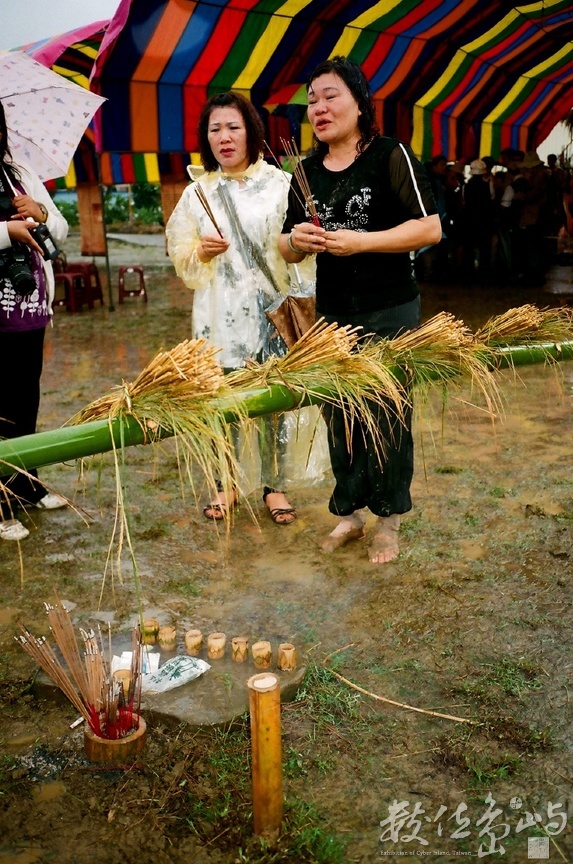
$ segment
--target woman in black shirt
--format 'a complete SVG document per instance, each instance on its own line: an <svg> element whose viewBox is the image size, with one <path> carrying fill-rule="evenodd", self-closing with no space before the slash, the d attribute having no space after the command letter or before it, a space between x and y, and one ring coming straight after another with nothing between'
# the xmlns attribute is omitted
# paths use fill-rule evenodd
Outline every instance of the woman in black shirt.
<svg viewBox="0 0 573 864"><path fill-rule="evenodd" d="M282 255L290 263L300 262L306 255L317 254L317 315L330 323L364 327L364 332L388 339L419 324L420 301L409 252L440 242L442 229L426 171L407 145L377 133L372 96L360 67L342 56L321 63L307 80L308 114L318 144L316 154L304 160L304 167L321 225L314 224L300 202L305 196L291 187L288 210L279 244ZM410 487L413 471L413 446L409 416L404 425L390 420L391 414L378 410L381 431L387 446L382 460L365 428L354 428L351 442L347 441L343 411L326 407L330 453L336 484L328 508L339 517L339 523L323 544L323 551L331 552L353 539L363 538L366 506L379 518L369 550L371 563L384 563L397 557L400 515L411 509Z"/></svg>

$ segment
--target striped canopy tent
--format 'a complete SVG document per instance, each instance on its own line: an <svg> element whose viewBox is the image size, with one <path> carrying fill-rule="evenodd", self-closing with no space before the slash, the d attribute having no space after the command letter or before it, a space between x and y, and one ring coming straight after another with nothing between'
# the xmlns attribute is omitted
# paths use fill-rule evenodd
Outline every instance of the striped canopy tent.
<svg viewBox="0 0 573 864"><path fill-rule="evenodd" d="M53 37L25 45L20 48L39 62L61 75L88 89L93 66L109 24L109 20L102 20ZM189 155L179 153L167 154L145 153L115 153L105 152L100 155L101 182L105 185L114 185L141 182L159 183L162 175L185 176L185 167L190 161ZM95 134L91 125L85 132L66 176L45 183L50 190L74 188L80 183L98 183L98 170L95 147Z"/></svg>
<svg viewBox="0 0 573 864"><path fill-rule="evenodd" d="M97 123L98 150L122 152L191 152L197 149L196 126L201 105L213 93L233 89L244 92L259 109L304 102L304 81L317 62L336 54L345 54L361 64L374 92L382 131L412 143L415 152L424 159L442 152L452 159L498 153L505 146L534 149L572 106L570 84L573 73L573 3L568 0L542 0L517 6L507 0L245 0L122 0L105 36L93 71L92 86L109 100L100 110Z"/></svg>

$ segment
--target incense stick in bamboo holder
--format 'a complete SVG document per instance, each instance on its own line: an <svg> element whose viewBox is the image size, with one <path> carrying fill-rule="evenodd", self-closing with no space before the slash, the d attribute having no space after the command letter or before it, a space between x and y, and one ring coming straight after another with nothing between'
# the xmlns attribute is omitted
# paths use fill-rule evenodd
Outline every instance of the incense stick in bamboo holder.
<svg viewBox="0 0 573 864"><path fill-rule="evenodd" d="M278 645L277 656L277 668L282 671L294 671L296 667L296 650L294 645L290 643L282 643Z"/></svg>
<svg viewBox="0 0 573 864"><path fill-rule="evenodd" d="M143 621L142 632L142 640L144 644L156 644L158 634L160 629L159 622L154 617Z"/></svg>
<svg viewBox="0 0 573 864"><path fill-rule="evenodd" d="M272 659L272 650L271 643L267 641L261 641L253 644L251 649L254 665L258 668L267 668L271 665Z"/></svg>
<svg viewBox="0 0 573 864"><path fill-rule="evenodd" d="M252 782L254 829L256 835L265 837L269 841L275 840L279 837L283 813L283 794L280 703L280 684L276 675L267 672L254 675L247 682L249 690L252 757Z"/></svg>
<svg viewBox="0 0 573 864"><path fill-rule="evenodd" d="M232 660L235 662L245 662L248 658L248 639L245 637L234 637L231 641Z"/></svg>
<svg viewBox="0 0 573 864"><path fill-rule="evenodd" d="M140 715L138 728L125 737L117 739L108 739L99 737L86 725L84 729L84 750L89 761L95 763L117 766L131 765L143 751L146 742L147 728L144 720Z"/></svg>
<svg viewBox="0 0 573 864"><path fill-rule="evenodd" d="M226 640L226 634L221 632L215 632L208 635L207 640L207 650L208 658L213 659L220 659L224 657Z"/></svg>
<svg viewBox="0 0 573 864"><path fill-rule="evenodd" d="M167 625L160 628L158 632L157 640L159 645L163 650L170 651L174 650L176 646L177 635L175 626Z"/></svg>
<svg viewBox="0 0 573 864"><path fill-rule="evenodd" d="M117 680L121 684L123 691L124 698L127 699L132 678L130 669L117 669L113 674L113 678Z"/></svg>
<svg viewBox="0 0 573 864"><path fill-rule="evenodd" d="M197 656L200 654L203 642L203 636L201 631L196 629L186 631L185 638L185 643L186 653L190 656Z"/></svg>

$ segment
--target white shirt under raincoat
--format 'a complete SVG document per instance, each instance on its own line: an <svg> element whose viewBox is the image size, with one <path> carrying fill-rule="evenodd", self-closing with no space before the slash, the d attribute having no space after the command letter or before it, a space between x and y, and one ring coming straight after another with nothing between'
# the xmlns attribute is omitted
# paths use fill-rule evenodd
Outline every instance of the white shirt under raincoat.
<svg viewBox="0 0 573 864"><path fill-rule="evenodd" d="M166 226L168 251L178 275L187 287L195 291L193 306L193 337L205 339L222 350L217 359L223 367L235 368L245 365L245 359L263 355L270 350L269 337L271 330L264 312L273 302L290 293L314 293L315 262L313 258L306 259L301 265L287 265L277 249L287 205L289 179L277 168L260 159L239 175L227 175L220 171L206 173L184 191ZM205 264L200 261L197 253L202 237L218 233L195 192L196 183L201 185L223 236L230 244L228 250Z"/></svg>

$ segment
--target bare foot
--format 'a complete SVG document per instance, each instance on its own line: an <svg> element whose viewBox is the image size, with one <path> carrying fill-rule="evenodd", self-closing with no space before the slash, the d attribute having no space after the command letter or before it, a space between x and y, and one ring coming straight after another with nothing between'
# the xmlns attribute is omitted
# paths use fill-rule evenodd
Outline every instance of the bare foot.
<svg viewBox="0 0 573 864"><path fill-rule="evenodd" d="M217 493L216 500L204 507L203 512L204 516L209 520L220 521L226 518L231 510L237 505L238 501L236 493L234 490L230 492L221 491Z"/></svg>
<svg viewBox="0 0 573 864"><path fill-rule="evenodd" d="M365 536L364 527L365 518L362 511L356 511L349 516L342 517L336 527L321 544L322 551L326 553L331 553L342 547L352 540L360 539Z"/></svg>
<svg viewBox="0 0 573 864"><path fill-rule="evenodd" d="M399 554L398 533L400 525L400 515L393 514L388 517L379 517L377 521L376 529L369 548L369 558L371 562L375 564L386 563L395 559Z"/></svg>
<svg viewBox="0 0 573 864"><path fill-rule="evenodd" d="M288 525L295 521L297 517L296 511L291 506L288 501L284 492L278 491L264 493L263 499L269 511L271 518L276 524L283 525Z"/></svg>

